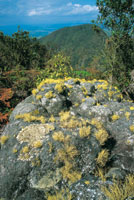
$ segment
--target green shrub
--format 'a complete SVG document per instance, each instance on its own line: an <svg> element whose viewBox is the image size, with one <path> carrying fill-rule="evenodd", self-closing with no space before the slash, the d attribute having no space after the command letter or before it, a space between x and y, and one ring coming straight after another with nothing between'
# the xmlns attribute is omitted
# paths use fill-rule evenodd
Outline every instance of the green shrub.
<svg viewBox="0 0 134 200"><path fill-rule="evenodd" d="M40 74L38 76L36 81L36 85L37 85L44 79L48 78L59 79L57 78L71 77L73 73L73 68L71 66L70 62L70 58L66 56L61 52L57 54L52 56L52 58L47 62L46 63L44 69L40 70Z"/></svg>

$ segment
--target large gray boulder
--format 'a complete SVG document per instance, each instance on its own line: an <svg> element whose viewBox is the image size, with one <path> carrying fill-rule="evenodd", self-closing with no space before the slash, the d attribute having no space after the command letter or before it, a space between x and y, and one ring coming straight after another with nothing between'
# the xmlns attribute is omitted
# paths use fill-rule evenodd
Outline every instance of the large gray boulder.
<svg viewBox="0 0 134 200"><path fill-rule="evenodd" d="M134 170L134 103L123 99L118 89L110 86L106 81L98 80L89 81L74 79L67 79L57 80L49 79L41 82L37 89L33 89L33 94L17 105L10 116L10 121L6 126L0 139L0 198L4 200L45 200L58 199L91 200L110 199L107 192L103 189L114 185L116 180L120 181L125 179L127 175L131 174L131 186L128 192L124 194L124 199L130 199L134 194L133 178Z"/></svg>

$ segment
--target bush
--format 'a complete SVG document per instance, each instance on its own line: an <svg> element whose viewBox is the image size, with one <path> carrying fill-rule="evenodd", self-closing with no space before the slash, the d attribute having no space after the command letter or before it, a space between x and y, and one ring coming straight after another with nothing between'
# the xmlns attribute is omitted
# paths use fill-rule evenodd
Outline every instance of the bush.
<svg viewBox="0 0 134 200"><path fill-rule="evenodd" d="M36 81L36 85L38 85L43 79L48 78L58 79L59 78L70 77L73 73L73 68L71 66L70 62L70 58L66 56L61 52L57 54L52 56L52 57L46 64L43 70L40 71L40 76L39 74Z"/></svg>
<svg viewBox="0 0 134 200"><path fill-rule="evenodd" d="M11 111L12 110L10 104L10 99L12 98L13 94L13 92L11 88L0 88L0 127L1 129L2 125L8 122L8 118Z"/></svg>

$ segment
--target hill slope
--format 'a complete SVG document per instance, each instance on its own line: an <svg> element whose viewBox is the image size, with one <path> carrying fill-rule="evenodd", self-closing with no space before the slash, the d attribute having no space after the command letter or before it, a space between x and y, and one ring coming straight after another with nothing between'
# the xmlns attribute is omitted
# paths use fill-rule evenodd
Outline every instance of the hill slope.
<svg viewBox="0 0 134 200"><path fill-rule="evenodd" d="M47 36L44 37L39 40L41 43L46 45L48 44L52 47L56 48L59 52L61 50L65 52L65 54L71 57L71 63L73 67L77 69L82 67L86 67L89 65L93 58L103 47L104 42L107 37L106 33L98 27L98 31L93 30L93 25L89 24L85 24L83 25L76 26L70 27L66 27L53 32Z"/></svg>

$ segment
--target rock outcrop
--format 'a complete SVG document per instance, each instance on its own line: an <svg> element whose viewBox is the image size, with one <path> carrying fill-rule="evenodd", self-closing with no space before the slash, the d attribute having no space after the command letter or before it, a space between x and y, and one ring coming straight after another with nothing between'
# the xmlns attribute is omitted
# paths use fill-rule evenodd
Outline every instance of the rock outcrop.
<svg viewBox="0 0 134 200"><path fill-rule="evenodd" d="M0 139L0 198L4 200L41 200L50 199L98 200L102 200L115 199L129 199L134 196L134 102L124 100L118 89L110 86L106 81L98 80L88 81L70 78L70 79L55 80L51 79L42 81L38 87L32 91L32 95L28 97L16 106L10 117L10 121L6 126ZM122 191L116 191L117 186L123 188ZM116 185L116 180L125 182ZM111 186L111 192L108 191ZM122 192L125 196L122 198Z"/></svg>

